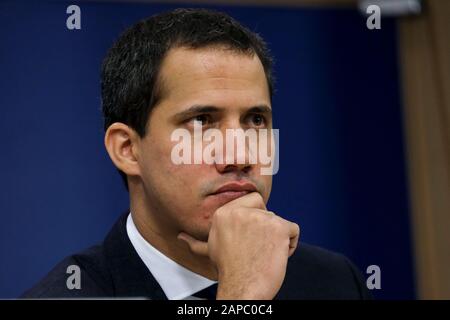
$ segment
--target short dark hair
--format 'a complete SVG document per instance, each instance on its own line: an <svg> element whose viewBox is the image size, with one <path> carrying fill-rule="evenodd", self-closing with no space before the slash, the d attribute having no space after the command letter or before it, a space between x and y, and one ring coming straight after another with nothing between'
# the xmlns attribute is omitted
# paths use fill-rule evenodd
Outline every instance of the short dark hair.
<svg viewBox="0 0 450 320"><path fill-rule="evenodd" d="M160 99L161 91L158 75L161 64L165 56L170 49L180 47L185 47L194 49L212 46L223 46L237 52L250 55L256 54L263 65L271 98L274 84L272 65L273 61L266 44L260 36L245 27L225 13L204 9L189 9L185 8L158 14L138 22L123 33L108 52L102 64L101 80L102 107L104 118L104 126L105 132L112 123L121 122L131 127L142 137L146 134L148 121L151 111ZM126 175L119 171L123 178L126 183Z"/></svg>

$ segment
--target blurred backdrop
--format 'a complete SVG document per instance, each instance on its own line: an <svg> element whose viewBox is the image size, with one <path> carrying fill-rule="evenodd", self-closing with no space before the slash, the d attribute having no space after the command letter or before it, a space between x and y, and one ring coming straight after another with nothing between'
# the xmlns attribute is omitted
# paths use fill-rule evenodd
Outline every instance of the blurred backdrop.
<svg viewBox="0 0 450 320"><path fill-rule="evenodd" d="M179 7L205 7L223 10L264 37L274 54L277 89L273 102L275 128L280 129L280 169L275 178L269 209L300 224L302 231L301 242L306 242L345 254L359 267L365 277L368 265L378 265L381 270L381 290L372 290L375 297L385 299L450 298L448 234L449 220L449 94L443 83L449 84L449 48L442 40L446 23L434 2L419 16L383 19L380 30L370 30L355 1L285 1L273 5L275 1L251 2L181 2L169 3L117 1L0 1L0 135L2 139L0 201L0 298L14 298L41 278L62 258L102 240L118 216L128 208L128 195L104 148L99 83L100 64L107 50L126 27L155 13ZM81 11L81 30L68 30L66 7L77 4Z"/></svg>

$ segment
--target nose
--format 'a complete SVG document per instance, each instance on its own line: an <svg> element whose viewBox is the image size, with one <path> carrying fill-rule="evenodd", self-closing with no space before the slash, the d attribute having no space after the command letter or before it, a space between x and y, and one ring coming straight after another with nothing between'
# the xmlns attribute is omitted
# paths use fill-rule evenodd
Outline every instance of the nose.
<svg viewBox="0 0 450 320"><path fill-rule="evenodd" d="M222 174L229 173L243 174L241 173L248 174L251 170L253 165L249 164L228 164L224 163L222 164L216 163L215 166L218 172Z"/></svg>
<svg viewBox="0 0 450 320"><path fill-rule="evenodd" d="M246 131L240 125L239 121L233 124L228 123L226 127L222 128L223 143L222 154L216 159L215 166L219 173L227 173L231 172L239 174L245 173L249 173L255 165L255 161L251 161L251 156L255 152L251 142L252 137L246 135Z"/></svg>

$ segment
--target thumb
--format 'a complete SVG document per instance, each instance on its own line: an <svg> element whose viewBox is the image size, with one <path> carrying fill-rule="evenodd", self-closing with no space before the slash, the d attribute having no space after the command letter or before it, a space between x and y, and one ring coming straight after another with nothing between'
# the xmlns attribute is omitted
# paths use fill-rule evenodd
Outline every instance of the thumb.
<svg viewBox="0 0 450 320"><path fill-rule="evenodd" d="M187 234L187 233L182 232L178 234L177 238L186 242L193 253L204 256L208 256L208 243L203 241L198 240Z"/></svg>

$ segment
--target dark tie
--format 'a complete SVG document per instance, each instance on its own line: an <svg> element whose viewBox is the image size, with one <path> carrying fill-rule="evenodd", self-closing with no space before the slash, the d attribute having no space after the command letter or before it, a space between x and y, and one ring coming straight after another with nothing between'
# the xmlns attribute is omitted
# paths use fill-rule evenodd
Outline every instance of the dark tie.
<svg viewBox="0 0 450 320"><path fill-rule="evenodd" d="M216 283L194 294L193 295L193 296L209 300L216 300L216 297L218 284Z"/></svg>

